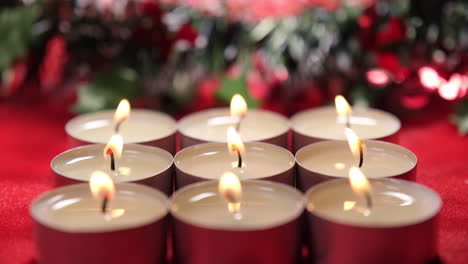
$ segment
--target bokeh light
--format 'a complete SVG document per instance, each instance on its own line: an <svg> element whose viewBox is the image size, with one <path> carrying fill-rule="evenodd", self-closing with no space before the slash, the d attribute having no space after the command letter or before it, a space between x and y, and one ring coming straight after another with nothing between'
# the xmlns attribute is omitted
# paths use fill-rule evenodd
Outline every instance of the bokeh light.
<svg viewBox="0 0 468 264"><path fill-rule="evenodd" d="M369 70L366 74L366 77L369 83L373 84L373 85L381 87L385 86L390 82L390 78L389 74L385 70L376 68L377 69L373 69Z"/></svg>
<svg viewBox="0 0 468 264"><path fill-rule="evenodd" d="M439 87L441 83L441 79L437 72L432 68L426 66L419 69L418 73L420 80L421 84L426 88L430 90L435 90Z"/></svg>
<svg viewBox="0 0 468 264"><path fill-rule="evenodd" d="M438 91L440 96L445 99L448 100L455 100L459 95L462 87L463 81L463 77L459 74L453 74L448 81L443 82Z"/></svg>

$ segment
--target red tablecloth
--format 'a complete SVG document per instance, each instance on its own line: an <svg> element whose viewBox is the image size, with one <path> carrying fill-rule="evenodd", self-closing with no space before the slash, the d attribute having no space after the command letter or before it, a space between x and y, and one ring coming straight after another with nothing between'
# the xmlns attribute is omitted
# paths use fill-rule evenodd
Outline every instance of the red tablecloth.
<svg viewBox="0 0 468 264"><path fill-rule="evenodd" d="M28 211L31 201L41 193L53 187L49 164L54 156L67 149L64 125L71 115L65 112L43 106L35 106L0 103L0 223L0 263L10 264L21 263L34 264L34 248L31 239L31 220ZM468 167L467 163L468 145L468 137L462 137L458 135L454 126L449 124L446 115L435 112L423 119L419 117L404 121L400 136L400 144L414 152L419 158L417 181L432 188L441 194L444 204L440 217L439 232L439 255L444 264L468 264Z"/></svg>

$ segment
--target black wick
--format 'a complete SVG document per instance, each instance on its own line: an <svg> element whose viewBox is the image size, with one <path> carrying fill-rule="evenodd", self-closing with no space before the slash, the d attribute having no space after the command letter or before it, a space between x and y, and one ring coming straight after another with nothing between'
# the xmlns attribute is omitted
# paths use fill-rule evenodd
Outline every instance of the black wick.
<svg viewBox="0 0 468 264"><path fill-rule="evenodd" d="M106 153L108 155L110 155L111 159L111 163L110 167L112 171L115 171L115 163L114 154L112 150L112 149L109 148Z"/></svg>
<svg viewBox="0 0 468 264"><path fill-rule="evenodd" d="M351 127L350 120L350 115L346 115L345 125L348 129L349 128Z"/></svg>
<svg viewBox="0 0 468 264"><path fill-rule="evenodd" d="M238 159L238 163L237 167L241 168L242 166L242 157L240 151L238 147L234 145L232 148L233 148L233 150L237 152Z"/></svg>
<svg viewBox="0 0 468 264"><path fill-rule="evenodd" d="M371 196L369 192L367 192L366 191L365 196L367 207L369 210L372 206L372 201Z"/></svg>
<svg viewBox="0 0 468 264"><path fill-rule="evenodd" d="M363 163L363 147L364 143L360 140L359 141L359 165L358 165L360 169L362 167Z"/></svg>
<svg viewBox="0 0 468 264"><path fill-rule="evenodd" d="M115 129L115 133L119 133L120 127L123 122L124 121L120 121L116 123L114 129Z"/></svg>
<svg viewBox="0 0 468 264"><path fill-rule="evenodd" d="M104 215L107 211L107 208L109 199L107 194L106 194L103 199L101 209L101 210Z"/></svg>
<svg viewBox="0 0 468 264"><path fill-rule="evenodd" d="M238 133L240 129L240 127L241 119L239 119L239 120L236 124L235 128Z"/></svg>
<svg viewBox="0 0 468 264"><path fill-rule="evenodd" d="M239 132L241 123L244 117L245 116L239 116L239 119L237 123L236 124L235 129L238 133Z"/></svg>

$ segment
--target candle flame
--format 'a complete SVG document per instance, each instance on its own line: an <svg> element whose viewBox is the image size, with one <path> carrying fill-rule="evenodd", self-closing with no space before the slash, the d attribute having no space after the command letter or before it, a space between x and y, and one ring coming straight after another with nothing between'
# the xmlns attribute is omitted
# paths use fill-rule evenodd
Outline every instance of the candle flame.
<svg viewBox="0 0 468 264"><path fill-rule="evenodd" d="M351 108L349 104L346 100L342 95L339 95L335 97L335 105L337 113L339 116L348 117L351 115Z"/></svg>
<svg viewBox="0 0 468 264"><path fill-rule="evenodd" d="M360 155L360 148L363 152L365 146L364 142L360 139L359 138L353 130L349 128L345 128L345 132L349 146L350 149L354 156L359 157Z"/></svg>
<svg viewBox="0 0 468 264"><path fill-rule="evenodd" d="M243 97L239 94L235 94L232 98L230 104L230 110L231 116L244 117L247 113L247 104Z"/></svg>
<svg viewBox="0 0 468 264"><path fill-rule="evenodd" d="M235 127L229 127L227 131L227 138L229 153L230 151L231 155L237 156L237 151L241 152L239 153L242 154L246 151L245 150L244 145L238 133L237 132L234 128Z"/></svg>
<svg viewBox="0 0 468 264"><path fill-rule="evenodd" d="M102 199L104 198L111 199L113 196L115 192L115 187L113 182L111 178L105 173L101 171L95 171L91 176L89 181L90 187L91 192L93 196L94 197L98 199Z"/></svg>
<svg viewBox="0 0 468 264"><path fill-rule="evenodd" d="M114 117L114 123L119 124L117 123L121 123L129 118L130 113L130 109L131 109L129 101L126 99L122 99L119 104L115 112Z"/></svg>
<svg viewBox="0 0 468 264"><path fill-rule="evenodd" d="M221 177L218 184L218 190L221 195L228 201L228 208L229 212L234 213L238 213L240 210L240 201L242 194L242 189L240 181L238 177L234 173L230 172L225 172Z"/></svg>
<svg viewBox="0 0 468 264"><path fill-rule="evenodd" d="M104 158L107 158L109 154L113 154L115 159L120 159L122 153L123 145L123 139L120 135L116 134L111 137L108 143L104 149L103 155L104 153Z"/></svg>
<svg viewBox="0 0 468 264"><path fill-rule="evenodd" d="M353 166L353 167L350 168L349 175L349 180L353 191L357 194L364 195L368 195L371 189L370 184L368 180L359 168Z"/></svg>

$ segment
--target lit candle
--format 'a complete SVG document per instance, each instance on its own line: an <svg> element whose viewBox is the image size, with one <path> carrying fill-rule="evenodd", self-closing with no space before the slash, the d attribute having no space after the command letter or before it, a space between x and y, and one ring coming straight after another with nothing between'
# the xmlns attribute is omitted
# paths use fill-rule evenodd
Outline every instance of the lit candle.
<svg viewBox="0 0 468 264"><path fill-rule="evenodd" d="M380 110L368 108L357 108L352 109L347 102L342 96L337 96L335 103L335 107L322 107L303 111L296 114L290 120L293 133L293 148L294 152L309 144L325 140L345 140L345 128L348 127L354 130L359 137L364 140L373 139L380 139L388 141L396 141L396 134L402 125L396 116Z"/></svg>
<svg viewBox="0 0 468 264"><path fill-rule="evenodd" d="M358 166L360 168L361 168L364 162L364 157L365 143L356 135L352 129L348 128L346 128L345 132L350 149L353 155L359 157Z"/></svg>
<svg viewBox="0 0 468 264"><path fill-rule="evenodd" d="M240 184L235 175L229 173L221 178L220 183L213 181L199 183L188 186L175 193L172 198L171 212L174 222L175 261L179 263L192 264L199 263L210 264L269 263L273 264L298 263L300 256L300 223L299 218L302 214L304 207L303 198L298 191L287 185L265 181L244 181Z"/></svg>
<svg viewBox="0 0 468 264"><path fill-rule="evenodd" d="M244 154L245 150L244 145L240 137L236 131L233 127L229 127L228 130L227 136L228 140L228 149L231 154L237 157L237 163L236 167L238 168L242 168L243 167L242 156Z"/></svg>
<svg viewBox="0 0 468 264"><path fill-rule="evenodd" d="M111 178L105 173L100 171L96 171L91 175L89 183L91 192L93 196L97 199L102 201L101 207L101 211L104 217L109 220L112 220L113 216L112 215L113 212L109 212L107 211L109 201L112 199L115 193L115 187L113 182ZM121 211L119 207L118 211Z"/></svg>
<svg viewBox="0 0 468 264"><path fill-rule="evenodd" d="M242 190L241 183L238 177L234 174L230 172L225 172L222 176L219 181L218 186L218 192L228 201L227 205L228 211L232 214L234 218L242 218L241 208L241 204L240 202L242 194Z"/></svg>
<svg viewBox="0 0 468 264"><path fill-rule="evenodd" d="M70 138L71 146L77 146L92 143L107 143L111 136L118 132L123 138L125 143L138 143L162 148L173 154L175 153L175 141L176 123L173 118L166 114L155 111L140 109L132 109L130 117L130 106L127 100L122 100L116 111L102 111L78 116L72 119L66 124L65 129Z"/></svg>
<svg viewBox="0 0 468 264"><path fill-rule="evenodd" d="M119 135L113 135L104 149L104 156L105 158L110 157L110 168L114 173L116 169L115 166L115 159L120 159L123 147L123 140L121 136Z"/></svg>
<svg viewBox="0 0 468 264"><path fill-rule="evenodd" d="M296 162L298 166L298 187L304 192L309 188L314 185L321 182L338 178L347 178L349 169L353 166L358 166L362 162L361 170L370 178L375 179L391 177L410 180L414 179L416 175L417 159L416 155L407 149L395 144L382 141L373 140L361 141L350 129L348 132L349 142L335 140L318 142L304 147L296 153Z"/></svg>
<svg viewBox="0 0 468 264"><path fill-rule="evenodd" d="M114 114L114 131L115 133L119 133L121 124L129 118L130 112L130 104L127 99L122 99L117 108L115 113Z"/></svg>
<svg viewBox="0 0 468 264"><path fill-rule="evenodd" d="M210 142L227 142L226 133L227 128L231 126L237 127L237 130L244 142L259 141L270 143L286 148L288 144L287 135L289 128L288 122L286 118L278 114L269 111L250 109L247 114L247 108L245 102L239 94L232 99L231 108L219 108L202 111L186 116L179 121L178 126L181 137L181 147L185 148L196 144Z"/></svg>
<svg viewBox="0 0 468 264"><path fill-rule="evenodd" d="M236 131L239 132L241 123L243 119L246 116L247 112L247 104L243 97L238 94L236 94L232 97L230 105L230 110L231 116L236 117L238 118L236 126Z"/></svg>
<svg viewBox="0 0 468 264"><path fill-rule="evenodd" d="M55 264L110 263L124 264L129 263L145 263L149 264L164 263L166 234L167 197L162 193L146 186L134 184L117 184L114 189L111 178L102 172L95 172L92 177L93 181L89 184L77 184L59 188L42 195L33 202L30 209L33 220L34 239L37 251L37 258L38 264ZM90 192L90 185L94 192Z"/></svg>
<svg viewBox="0 0 468 264"><path fill-rule="evenodd" d="M335 97L335 105L336 111L339 117L345 120L344 122L347 129L351 127L351 107L343 96L339 95Z"/></svg>
<svg viewBox="0 0 468 264"><path fill-rule="evenodd" d="M205 180L218 180L224 171L229 171L236 173L242 180L255 179L261 179L284 183L293 186L295 185L294 170L295 161L294 157L288 150L271 144L259 142L249 142L244 144L233 127L229 127L228 132L229 136L228 143L208 143L196 145L182 150L175 155L176 179L176 187L177 189L189 184Z"/></svg>
<svg viewBox="0 0 468 264"><path fill-rule="evenodd" d="M169 196L172 192L173 186L173 160L172 155L163 149L137 144L126 144L123 146L120 136L114 135L108 145L98 144L87 145L71 149L60 154L51 161L51 168L55 177L55 182L57 186L87 182L92 172L96 170L101 170L112 176L113 182L133 182L147 185L160 190Z"/></svg>
<svg viewBox="0 0 468 264"><path fill-rule="evenodd" d="M310 247L315 263L322 264L336 264L340 263L355 264L394 263L404 264L429 263L436 254L436 226L435 219L441 207L441 199L435 192L423 186L409 181L393 179L367 180L358 168L354 167L350 172L350 182L343 180L328 181L313 187L306 193L309 227L310 231L309 235Z"/></svg>

